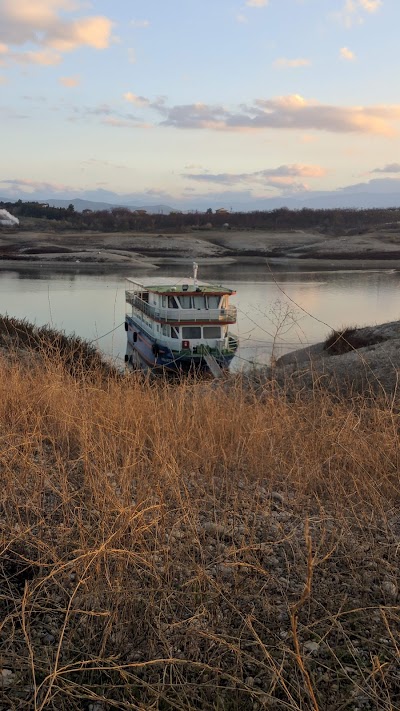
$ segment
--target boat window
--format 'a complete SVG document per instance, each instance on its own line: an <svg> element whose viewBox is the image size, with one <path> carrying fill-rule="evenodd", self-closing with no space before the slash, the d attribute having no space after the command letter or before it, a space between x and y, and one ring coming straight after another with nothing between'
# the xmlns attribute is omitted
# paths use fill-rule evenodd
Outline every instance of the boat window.
<svg viewBox="0 0 400 711"><path fill-rule="evenodd" d="M178 329L173 326L171 326L171 337L177 339L179 338L179 329Z"/></svg>
<svg viewBox="0 0 400 711"><path fill-rule="evenodd" d="M149 293L147 292L142 292L141 296L142 300L146 302L147 304L149 301Z"/></svg>
<svg viewBox="0 0 400 711"><path fill-rule="evenodd" d="M163 294L161 298L162 300L162 307L167 307L167 297L164 295Z"/></svg>
<svg viewBox="0 0 400 711"><path fill-rule="evenodd" d="M197 296L193 297L193 308L200 309L202 309L206 308L206 303L205 298L202 294L202 296Z"/></svg>
<svg viewBox="0 0 400 711"><path fill-rule="evenodd" d="M220 296L208 296L208 307L211 308L215 309L219 308L220 300Z"/></svg>
<svg viewBox="0 0 400 711"><path fill-rule="evenodd" d="M188 326L186 327L182 327L182 337L184 340L189 339L200 339L201 337L201 327L193 326Z"/></svg>
<svg viewBox="0 0 400 711"><path fill-rule="evenodd" d="M170 337L170 326L168 325L162 325L162 332L164 336Z"/></svg>
<svg viewBox="0 0 400 711"><path fill-rule="evenodd" d="M203 329L203 334L204 338L208 339L215 338L219 339L221 336L221 328L218 326L204 326Z"/></svg>
<svg viewBox="0 0 400 711"><path fill-rule="evenodd" d="M175 297L173 296L168 296L168 307L171 308L179 308L178 304Z"/></svg>
<svg viewBox="0 0 400 711"><path fill-rule="evenodd" d="M182 308L186 309L190 309L191 307L191 296L186 296L181 295L179 298L180 303Z"/></svg>

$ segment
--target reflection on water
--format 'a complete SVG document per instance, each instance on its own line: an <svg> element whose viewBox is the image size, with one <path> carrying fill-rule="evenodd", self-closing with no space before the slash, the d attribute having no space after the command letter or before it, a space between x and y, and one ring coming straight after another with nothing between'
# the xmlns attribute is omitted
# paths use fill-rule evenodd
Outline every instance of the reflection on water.
<svg viewBox="0 0 400 711"><path fill-rule="evenodd" d="M273 350L277 357L286 352L323 339L331 328L337 328L343 325L364 325L400 319L400 310L397 300L400 283L400 273L393 270L383 271L330 271L269 270L264 263L256 265L240 265L202 266L200 276L202 280L225 284L238 292L233 301L238 308L237 330L242 343L232 366L237 369L251 362L267 363ZM0 312L27 319L40 325L48 323L69 333L73 332L90 340L97 340L99 347L107 354L122 361L125 353L126 341L123 325L125 309L124 296L124 275L105 273L89 274L42 270L21 269L17 271L0 272ZM169 265L156 270L141 270L135 276L172 276L191 276L191 263L187 265Z"/></svg>

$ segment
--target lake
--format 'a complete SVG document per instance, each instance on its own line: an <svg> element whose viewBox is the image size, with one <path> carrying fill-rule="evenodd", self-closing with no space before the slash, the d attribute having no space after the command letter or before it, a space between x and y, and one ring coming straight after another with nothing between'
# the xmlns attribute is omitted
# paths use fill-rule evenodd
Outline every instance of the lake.
<svg viewBox="0 0 400 711"><path fill-rule="evenodd" d="M400 319L400 308L397 298L400 287L400 272L393 270L341 271L302 271L284 268L269 270L266 264L240 266L236 265L200 266L199 279L223 284L238 291L232 301L238 308L238 322L234 330L239 334L241 346L231 366L235 371L252 363L268 363L272 352L277 356L300 347L323 340L330 330L345 325L369 325ZM39 325L49 324L68 333L75 333L89 340L94 340L102 351L118 362L123 362L126 343L124 327L125 302L124 298L125 282L124 275L115 273L89 274L77 271L73 272L51 271L47 268L35 270L31 268L0 272L0 313L27 319ZM155 276L191 276L191 266L174 265L130 274L135 277Z"/></svg>

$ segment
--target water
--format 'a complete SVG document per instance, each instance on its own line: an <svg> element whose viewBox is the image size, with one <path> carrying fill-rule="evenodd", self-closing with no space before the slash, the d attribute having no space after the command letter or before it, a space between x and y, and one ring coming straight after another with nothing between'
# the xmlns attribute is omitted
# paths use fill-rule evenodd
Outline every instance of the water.
<svg viewBox="0 0 400 711"><path fill-rule="evenodd" d="M231 367L237 370L252 363L267 363L272 352L277 356L300 347L323 340L331 328L337 328L343 325L368 325L400 319L400 306L398 299L400 284L400 273L394 270L346 271L317 271L309 272L281 270L270 272L265 264L248 266L229 265L201 267L199 277L204 280L223 284L238 291L232 301L238 308L238 323L234 329L240 335L241 345ZM126 339L123 323L125 310L124 294L125 284L123 275L114 273L92 274L23 269L18 271L0 271L0 313L27 319L39 325L47 324L96 342L101 350L119 363L124 359ZM135 276L171 276L181 277L190 274L191 266L165 266L157 270L140 270Z"/></svg>

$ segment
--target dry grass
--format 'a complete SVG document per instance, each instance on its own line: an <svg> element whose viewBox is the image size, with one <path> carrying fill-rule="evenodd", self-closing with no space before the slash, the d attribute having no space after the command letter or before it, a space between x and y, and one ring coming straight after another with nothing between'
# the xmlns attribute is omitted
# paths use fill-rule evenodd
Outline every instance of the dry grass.
<svg viewBox="0 0 400 711"><path fill-rule="evenodd" d="M334 330L329 334L324 343L324 349L331 355L339 355L366 347L372 346L383 341L384 338L376 334L372 336L370 333L367 334L355 326L353 327L344 327L339 330Z"/></svg>
<svg viewBox="0 0 400 711"><path fill-rule="evenodd" d="M399 416L387 402L375 400L339 401L319 393L306 400L289 400L271 390L256 393L238 379L229 386L194 381L149 383L136 376L118 379L75 378L53 354L25 365L16 359L0 360L0 540L1 590L0 663L4 681L2 708L32 710L168 709L337 711L377 709L391 711L400 707L400 622L398 601L400 533L399 498Z"/></svg>

